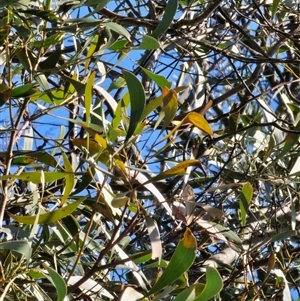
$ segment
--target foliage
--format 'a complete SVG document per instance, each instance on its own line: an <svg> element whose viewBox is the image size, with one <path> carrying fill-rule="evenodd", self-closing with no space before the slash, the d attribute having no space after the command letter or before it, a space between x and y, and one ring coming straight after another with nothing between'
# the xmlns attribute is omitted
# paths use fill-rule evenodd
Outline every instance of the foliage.
<svg viewBox="0 0 300 301"><path fill-rule="evenodd" d="M1 185L0 300L285 300L299 299L299 253L300 99L300 35L300 8L297 0L265 1L190 1L178 0L116 1L96 0L56 1L0 0L0 58L1 72L0 95L1 123Z"/></svg>

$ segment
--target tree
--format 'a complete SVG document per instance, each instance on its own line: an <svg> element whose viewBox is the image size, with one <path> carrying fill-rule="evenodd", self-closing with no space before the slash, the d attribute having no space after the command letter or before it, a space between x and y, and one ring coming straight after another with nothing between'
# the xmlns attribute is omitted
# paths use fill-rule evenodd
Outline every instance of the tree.
<svg viewBox="0 0 300 301"><path fill-rule="evenodd" d="M300 170L299 147L300 85L299 4L295 1L164 1L52 1L9 0L0 2L1 80L0 93L2 146L1 157L1 270L1 300L278 300L300 299L298 259L299 245L299 182Z"/></svg>

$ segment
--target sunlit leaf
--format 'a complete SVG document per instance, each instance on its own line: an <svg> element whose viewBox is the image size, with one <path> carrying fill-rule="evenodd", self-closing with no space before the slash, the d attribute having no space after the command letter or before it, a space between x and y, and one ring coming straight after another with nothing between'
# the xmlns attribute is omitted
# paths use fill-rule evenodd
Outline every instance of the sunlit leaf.
<svg viewBox="0 0 300 301"><path fill-rule="evenodd" d="M171 88L172 83L168 81L165 77L159 74L156 74L142 67L141 68L146 75L152 80L161 88L165 87L170 88Z"/></svg>
<svg viewBox="0 0 300 301"><path fill-rule="evenodd" d="M175 116L178 108L178 104L177 95L175 91L174 90L163 87L162 92L162 94L163 104L161 112L164 116L164 122L163 124L162 131L169 126L171 122Z"/></svg>
<svg viewBox="0 0 300 301"><path fill-rule="evenodd" d="M104 296L110 299L113 299L114 297L96 281L92 279L86 279L86 281L80 285L78 286L83 290L84 290L96 293ZM81 280L83 276L71 276L68 281L68 284L74 285L75 284L80 280Z"/></svg>
<svg viewBox="0 0 300 301"><path fill-rule="evenodd" d="M63 159L64 163L64 166L65 170L67 173L64 179L64 188L62 196L60 205L62 206L68 199L74 187L75 182L74 177L74 172L71 164L67 156L63 151L62 154Z"/></svg>
<svg viewBox="0 0 300 301"><path fill-rule="evenodd" d="M89 126L90 120L90 115L92 103L93 93L93 86L95 78L96 72L92 72L92 73L88 78L85 90L85 104L86 118L87 126Z"/></svg>
<svg viewBox="0 0 300 301"><path fill-rule="evenodd" d="M207 267L206 276L206 283L204 288L200 295L196 298L195 299L194 301L205 301L209 300L220 292L223 287L223 282L221 277L219 273L216 269L211 267Z"/></svg>
<svg viewBox="0 0 300 301"><path fill-rule="evenodd" d="M85 61L85 71L87 71L89 65L91 60L91 58L95 51L98 43L99 36L97 34L92 41L87 54L87 59Z"/></svg>
<svg viewBox="0 0 300 301"><path fill-rule="evenodd" d="M192 285L186 289L181 292L173 301L193 301L195 300L197 296L199 296L204 289L205 285L201 283L197 283L197 284Z"/></svg>
<svg viewBox="0 0 300 301"><path fill-rule="evenodd" d="M2 180L5 180L10 178L14 178L19 179L25 181L30 181L37 184L40 183L41 183L41 173L39 172L25 172L23 173L18 175L14 175L0 176L1 181ZM66 175L66 173L62 172L44 172L45 179L45 183L55 181L64 178Z"/></svg>
<svg viewBox="0 0 300 301"><path fill-rule="evenodd" d="M163 274L159 278L158 280L149 292L145 296L149 296L161 290L165 287L171 284L185 272L186 272L193 263L195 259L196 255L197 244L196 240L194 236L188 227L185 232L183 237L178 244L170 261Z"/></svg>
<svg viewBox="0 0 300 301"><path fill-rule="evenodd" d="M192 113L187 114L185 118L184 119L183 124L190 123L192 124L199 129L211 136L213 136L213 132L210 126L206 120L202 115L195 112L190 112Z"/></svg>
<svg viewBox="0 0 300 301"><path fill-rule="evenodd" d="M158 97L148 103L145 107L141 118L143 119L147 117L149 114L154 112L155 110L156 109L161 105L163 100L161 96L159 97Z"/></svg>
<svg viewBox="0 0 300 301"><path fill-rule="evenodd" d="M271 7L272 17L273 19L277 11L278 6L280 2L280 0L274 0L272 1L273 3Z"/></svg>
<svg viewBox="0 0 300 301"><path fill-rule="evenodd" d="M195 167L199 166L199 160L193 159L189 160L187 160L179 163L174 167L164 172L163 172L156 176L150 179L148 182L154 183L163 179L171 177L180 175L184 175L187 167L191 166L195 166Z"/></svg>
<svg viewBox="0 0 300 301"><path fill-rule="evenodd" d="M37 89L33 89L33 85L31 84L26 84L21 86L20 86L16 88L12 89L11 93L11 97L17 98L20 97L24 97L29 96L39 91Z"/></svg>
<svg viewBox="0 0 300 301"><path fill-rule="evenodd" d="M47 213L39 215L38 222L40 224L46 224L57 221L67 216L77 209L78 206L83 202L85 198L80 198L80 199L59 209L52 212ZM36 216L20 216L12 214L8 211L8 215L13 219L19 222L20 223L31 225L35 222Z"/></svg>
<svg viewBox="0 0 300 301"><path fill-rule="evenodd" d="M158 41L153 37L147 35L143 35L142 40L140 44L136 49L143 49L147 50L156 49L160 47L160 45Z"/></svg>
<svg viewBox="0 0 300 301"><path fill-rule="evenodd" d="M241 216L241 223L243 227L245 226L246 222L246 215L248 208L249 205L252 199L253 193L253 189L250 183L248 182L244 184L241 193L241 199L239 203Z"/></svg>
<svg viewBox="0 0 300 301"><path fill-rule="evenodd" d="M126 287L124 291L121 294L118 299L121 301L127 301L129 300L134 301L141 300L141 299L143 296L143 294L142 294L133 288L129 287Z"/></svg>

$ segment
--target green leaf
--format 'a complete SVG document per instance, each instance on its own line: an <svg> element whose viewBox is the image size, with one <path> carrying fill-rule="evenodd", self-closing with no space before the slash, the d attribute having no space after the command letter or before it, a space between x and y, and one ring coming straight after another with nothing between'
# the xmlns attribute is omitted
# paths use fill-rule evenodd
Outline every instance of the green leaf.
<svg viewBox="0 0 300 301"><path fill-rule="evenodd" d="M63 279L57 272L50 267L49 267L45 265L44 266L47 271L49 273L44 275L48 278L48 279L54 286L56 288L57 296L56 300L59 301L63 301L67 294L67 287L64 280Z"/></svg>
<svg viewBox="0 0 300 301"><path fill-rule="evenodd" d="M109 50L118 51L124 51L128 50L128 48L127 44L129 43L128 40L124 39L126 40L119 40L112 44L109 48Z"/></svg>
<svg viewBox="0 0 300 301"><path fill-rule="evenodd" d="M19 179L25 181L30 181L36 184L42 183L41 182L41 173L39 172L26 172L19 175L12 175L0 176L0 180L6 180L10 178L14 178ZM64 178L66 175L66 173L62 172L44 172L44 181L45 183L55 181Z"/></svg>
<svg viewBox="0 0 300 301"><path fill-rule="evenodd" d="M85 198L84 197L70 204L55 211L43 214L40 214L38 218L38 224L46 224L60 220L65 217L72 213L75 209L76 210L79 205L83 202ZM31 225L35 223L36 216L22 216L14 215L8 212L8 215L12 218L20 223Z"/></svg>
<svg viewBox="0 0 300 301"><path fill-rule="evenodd" d="M33 15L38 16L38 17L47 21L58 21L60 20L58 16L54 12L42 10L26 9L28 10L22 10L21 12L31 15Z"/></svg>
<svg viewBox="0 0 300 301"><path fill-rule="evenodd" d="M58 164L56 160L53 156L48 153L44 151L38 151L40 152L35 152L33 155L36 159L38 161L45 164L46 166L50 166L55 168L59 165Z"/></svg>
<svg viewBox="0 0 300 301"><path fill-rule="evenodd" d="M19 157L13 158L12 163L12 164L20 166L25 166L29 164L31 164L36 161L36 158L28 156L21 156Z"/></svg>
<svg viewBox="0 0 300 301"><path fill-rule="evenodd" d="M187 228L182 239L177 246L171 259L163 274L158 280L152 288L145 296L146 297L158 292L167 286L171 284L190 268L193 263L195 259L196 255L197 244L196 239L189 228Z"/></svg>
<svg viewBox="0 0 300 301"><path fill-rule="evenodd" d="M61 56L61 49L59 48L57 48L48 58L41 62L39 64L40 69L42 70L44 75L48 78L51 73L51 70L54 69Z"/></svg>
<svg viewBox="0 0 300 301"><path fill-rule="evenodd" d="M134 48L135 49L142 49L147 50L158 49L160 46L159 42L154 37L146 35L143 35L142 40L139 46Z"/></svg>
<svg viewBox="0 0 300 301"><path fill-rule="evenodd" d="M89 50L88 50L85 62L85 69L83 70L87 71L93 54L94 54L97 48L99 37L99 35L96 35L92 41L90 45Z"/></svg>
<svg viewBox="0 0 300 301"><path fill-rule="evenodd" d="M209 300L218 294L222 290L223 286L223 282L221 277L219 273L216 269L211 267L207 267L206 276L206 284L203 291L202 292L194 301L205 301Z"/></svg>
<svg viewBox="0 0 300 301"><path fill-rule="evenodd" d="M143 87L141 83L136 76L132 73L124 70L123 75L127 85L130 97L130 104L131 108L130 117L130 121L129 126L126 137L126 141L133 135L135 131L137 126L141 119L145 105L146 99Z"/></svg>
<svg viewBox="0 0 300 301"><path fill-rule="evenodd" d="M20 25L18 26L13 25L12 27L18 32L18 35L23 37L24 39L28 40L30 37L32 33L29 29L25 27Z"/></svg>
<svg viewBox="0 0 300 301"><path fill-rule="evenodd" d="M26 258L28 264L32 254L32 251L31 246L29 242L24 240L25 241L20 240L18 241L14 241L4 242L0 243L0 249L5 250L10 250L18 253L22 255Z"/></svg>
<svg viewBox="0 0 300 301"><path fill-rule="evenodd" d="M108 92L110 92L116 89L118 89L124 87L126 84L126 82L123 77L118 77L117 79L112 82L111 83L107 91Z"/></svg>
<svg viewBox="0 0 300 301"><path fill-rule="evenodd" d="M276 14L277 10L280 0L273 0L272 6L271 9L272 14L272 18L274 18L275 14Z"/></svg>
<svg viewBox="0 0 300 301"><path fill-rule="evenodd" d="M296 232L293 230L289 230L284 232L278 233L274 235L270 238L270 242L280 241L282 240L284 241L290 238L295 235L296 235Z"/></svg>
<svg viewBox="0 0 300 301"><path fill-rule="evenodd" d="M163 100L161 96L156 98L155 99L150 101L145 107L142 115L142 119L146 118L150 113L155 111L155 109L156 109L161 105Z"/></svg>
<svg viewBox="0 0 300 301"><path fill-rule="evenodd" d="M199 296L204 289L205 285L201 283L197 283L189 287L180 293L173 301L194 301L197 296Z"/></svg>
<svg viewBox="0 0 300 301"><path fill-rule="evenodd" d="M223 226L219 224L213 223L211 223L215 228L219 230L221 234L228 238L237 245L240 246L242 246L242 242L238 235L234 232L231 230L229 230Z"/></svg>
<svg viewBox="0 0 300 301"><path fill-rule="evenodd" d="M93 92L93 86L96 73L97 72L92 72L88 79L85 90L85 100L86 118L86 122L87 126L89 126L90 120L90 113L92 104Z"/></svg>
<svg viewBox="0 0 300 301"><path fill-rule="evenodd" d="M72 78L62 74L62 78L63 77L69 81L75 88L77 92L79 97L83 96L85 92L86 86L86 85L82 83L76 79L75 80L76 75L74 73L74 76Z"/></svg>
<svg viewBox="0 0 300 301"><path fill-rule="evenodd" d="M164 76L156 74L140 66L140 67L147 76L152 80L161 88L166 87L171 89L172 83L167 80Z"/></svg>
<svg viewBox="0 0 300 301"><path fill-rule="evenodd" d="M122 26L116 23L110 22L102 22L103 26L107 27L112 30L121 35L122 35L127 38L128 41L131 41L131 36L129 32Z"/></svg>
<svg viewBox="0 0 300 301"><path fill-rule="evenodd" d="M67 173L65 177L64 188L63 193L60 204L63 205L68 199L74 187L75 181L74 176L74 172L71 164L67 156L63 151L62 153L64 164L65 171L67 172Z"/></svg>
<svg viewBox="0 0 300 301"><path fill-rule="evenodd" d="M177 10L178 2L177 0L169 0L164 13L163 17L161 21L158 25L153 32L151 36L155 38L158 38L158 36L164 33L170 26L172 22Z"/></svg>
<svg viewBox="0 0 300 301"><path fill-rule="evenodd" d="M52 47L56 45L63 39L64 35L64 33L63 32L59 32L55 34L54 34L49 37L48 37L44 40L35 40L33 43L33 48L42 48L40 47L49 48L51 45Z"/></svg>
<svg viewBox="0 0 300 301"><path fill-rule="evenodd" d="M253 193L253 188L249 182L248 182L244 184L241 193L241 199L239 203L241 216L241 224L243 228L246 224L246 216L248 208L249 205L252 199Z"/></svg>
<svg viewBox="0 0 300 301"><path fill-rule="evenodd" d="M276 161L284 157L292 148L298 141L299 139L299 134L288 133L285 139L285 143L283 148L281 152L276 159Z"/></svg>
<svg viewBox="0 0 300 301"><path fill-rule="evenodd" d="M37 92L39 92L39 90L35 89L33 89L33 85L31 84L25 84L25 85L14 88L11 92L11 97L16 98L22 97L26 97L31 95Z"/></svg>

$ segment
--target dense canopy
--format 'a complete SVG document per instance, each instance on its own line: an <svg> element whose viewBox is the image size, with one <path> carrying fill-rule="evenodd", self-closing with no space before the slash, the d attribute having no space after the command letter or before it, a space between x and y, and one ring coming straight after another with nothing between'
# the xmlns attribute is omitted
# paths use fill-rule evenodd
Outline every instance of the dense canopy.
<svg viewBox="0 0 300 301"><path fill-rule="evenodd" d="M1 204L0 209L1 240L0 245L0 300L120 300L283 300L300 300L299 237L300 183L300 7L297 0L232 1L128 0L119 1L99 0L58 1L0 0L0 157Z"/></svg>

